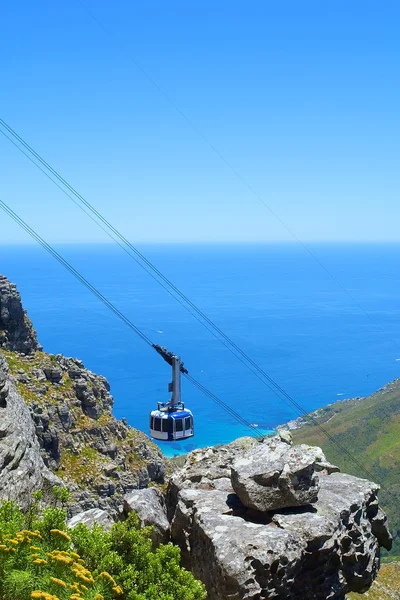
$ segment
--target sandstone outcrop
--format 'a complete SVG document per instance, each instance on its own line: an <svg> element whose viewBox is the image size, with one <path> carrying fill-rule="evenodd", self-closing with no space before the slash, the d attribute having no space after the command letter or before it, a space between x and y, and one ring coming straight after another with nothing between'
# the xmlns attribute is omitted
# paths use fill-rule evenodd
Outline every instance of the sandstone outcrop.
<svg viewBox="0 0 400 600"><path fill-rule="evenodd" d="M243 504L248 507L262 512L297 506L301 506L316 502L319 489L319 479L315 472L315 455L304 445L294 447L283 441L278 437L274 437L252 448L244 455L234 461L231 472L231 479L233 489Z"/></svg>
<svg viewBox="0 0 400 600"><path fill-rule="evenodd" d="M370 586L378 570L380 544L390 549L391 541L385 517L378 507L377 494L379 488L376 484L337 472L337 468L327 462L319 449L292 448L293 455L307 456L307 468L312 468L309 464L310 457L314 456L314 471L318 471L318 496L312 504L265 511L255 510L253 501L245 505L231 486L238 463L256 458L255 471L259 468L258 458L262 453L268 465L276 449L283 455L282 441L278 436L262 444L246 439L221 447L195 451L188 455L185 465L170 480L167 495L167 505L171 526L171 538L181 547L183 564L206 584L209 600L279 599L292 600L343 600L348 591L364 592ZM280 464L278 472L284 471L285 465ZM264 489L265 495L269 497L269 490ZM275 488L275 495L279 494L279 488Z"/></svg>
<svg viewBox="0 0 400 600"><path fill-rule="evenodd" d="M28 408L16 389L9 377L8 365L0 352L0 498L17 501L22 507L27 508L32 501L32 493L38 490L43 490L45 494L51 491L52 486L61 484L60 480L47 468L41 455L39 443L35 433L35 428Z"/></svg>
<svg viewBox="0 0 400 600"><path fill-rule="evenodd" d="M151 481L163 483L165 473L165 458L155 444L143 433L129 426L125 420L119 421L112 414L113 399L106 379L87 370L80 360L42 352L15 286L0 275L0 346L2 389L0 400L6 406L0 417L0 442L4 456L0 471L0 480L4 485L0 489L0 498L10 497L11 489L24 471L20 471L14 466L30 459L27 482L19 482L15 489L15 498L28 497L30 489L35 489L44 479L42 475L67 487L71 493L71 501L68 507L71 515L92 509L107 510L113 518L118 518L123 509L123 496L132 490L146 487ZM32 449L24 459L26 436ZM12 404L4 398L11 393Z"/></svg>
<svg viewBox="0 0 400 600"><path fill-rule="evenodd" d="M20 295L15 285L2 275L0 275L0 348L27 354L40 348L35 332L25 310L23 308Z"/></svg>

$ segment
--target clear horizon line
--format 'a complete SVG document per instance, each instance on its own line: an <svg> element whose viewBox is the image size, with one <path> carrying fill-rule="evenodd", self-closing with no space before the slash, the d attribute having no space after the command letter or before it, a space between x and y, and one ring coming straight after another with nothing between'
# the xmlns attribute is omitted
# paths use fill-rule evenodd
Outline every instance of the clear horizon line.
<svg viewBox="0 0 400 600"><path fill-rule="evenodd" d="M297 240L192 240L157 240L143 240L137 241L129 240L131 244L140 245L235 245L298 245ZM305 244L324 244L347 245L352 244L356 245L369 244L391 245L400 244L400 240L352 240L348 239L342 240L331 240L301 240ZM66 245L73 246L83 245L90 246L110 246L114 245L112 240L108 241L87 241L81 240L79 241L71 240L69 241L47 241L47 243L56 246ZM38 246L37 242L28 240L29 241L12 241L4 242L0 241L0 247L34 246Z"/></svg>

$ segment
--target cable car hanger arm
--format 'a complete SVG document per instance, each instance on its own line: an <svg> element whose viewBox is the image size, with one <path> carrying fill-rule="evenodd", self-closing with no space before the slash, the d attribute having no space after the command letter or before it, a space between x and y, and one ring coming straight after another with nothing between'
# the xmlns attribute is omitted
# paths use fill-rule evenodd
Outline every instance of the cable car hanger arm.
<svg viewBox="0 0 400 600"><path fill-rule="evenodd" d="M173 359L176 355L175 356L173 352L168 351L166 347L163 347L157 344L152 344L152 346L162 357L171 367L173 364ZM182 361L180 364L180 371L184 374L188 374L188 370L184 367L184 363Z"/></svg>

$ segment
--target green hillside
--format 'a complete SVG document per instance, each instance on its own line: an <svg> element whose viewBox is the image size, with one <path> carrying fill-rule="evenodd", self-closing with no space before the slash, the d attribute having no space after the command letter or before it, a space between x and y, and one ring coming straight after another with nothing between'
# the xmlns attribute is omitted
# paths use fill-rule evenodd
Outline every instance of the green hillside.
<svg viewBox="0 0 400 600"><path fill-rule="evenodd" d="M397 379L366 398L358 398L337 402L312 413L313 418L324 427L332 438L346 448L370 473L369 478L385 487L380 491L380 503L388 514L390 527L393 534L400 530L400 379ZM361 472L359 467L331 441L325 435L314 423L304 419L298 428L291 432L296 443L305 443L321 446L329 460L339 466L341 470L357 476L367 478L366 474ZM400 537L395 540L393 549L391 553L400 556Z"/></svg>
<svg viewBox="0 0 400 600"><path fill-rule="evenodd" d="M348 600L398 600L400 587L400 570L399 565L396 561L392 563L382 565L377 578L368 591L365 594L351 593L347 596Z"/></svg>

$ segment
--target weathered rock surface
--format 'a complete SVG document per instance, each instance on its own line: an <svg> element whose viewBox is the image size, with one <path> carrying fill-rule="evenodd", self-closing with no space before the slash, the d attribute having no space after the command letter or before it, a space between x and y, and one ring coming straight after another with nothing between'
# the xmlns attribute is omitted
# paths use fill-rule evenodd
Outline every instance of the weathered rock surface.
<svg viewBox="0 0 400 600"><path fill-rule="evenodd" d="M319 481L315 471L315 456L308 446L303 445L294 447L283 441L278 437L268 438L264 443L256 445L234 461L231 471L232 486L242 503L246 506L262 512L297 506L303 506L317 501L319 487Z"/></svg>
<svg viewBox="0 0 400 600"><path fill-rule="evenodd" d="M28 408L9 378L8 366L0 351L0 498L17 501L22 506L26 508L32 502L32 493L41 488L45 493L49 492L52 486L61 484L60 480L46 467L40 453L40 447L35 432L35 428Z"/></svg>
<svg viewBox="0 0 400 600"><path fill-rule="evenodd" d="M25 437L25 431L33 432L32 440L40 461L32 464L33 473L27 478L35 482L40 481L39 464L46 468L44 472L57 475L71 492L72 500L68 508L72 515L86 510L98 508L108 511L116 519L122 511L124 495L132 490L146 487L152 481L163 483L165 472L165 458L155 444L143 433L130 427L126 420L118 421L112 414L113 400L107 380L86 369L80 360L59 355L50 355L41 351L30 322L22 307L20 297L14 285L0 275L0 345L11 372L3 375L4 389L12 389L14 393L18 392L18 413L11 413L12 408L7 408L10 419L0 418L0 428L8 431L14 418L11 438L6 431L0 441L3 448L5 462L10 461L10 467L3 470L7 483L4 494L0 486L0 499L6 497L15 479L21 475L12 468L18 459L18 452L24 452L23 440L18 441L18 436ZM18 419L21 410L29 419Z"/></svg>
<svg viewBox="0 0 400 600"><path fill-rule="evenodd" d="M25 310L23 309L20 295L15 286L4 276L0 274L0 348L23 353L28 353L40 349L35 332Z"/></svg>
<svg viewBox="0 0 400 600"><path fill-rule="evenodd" d="M95 523L100 526L106 531L109 531L114 523L108 512L97 508L95 509L91 509L79 513L67 521L68 527L73 528L77 526L78 524L82 524L86 526L90 529L92 529Z"/></svg>
<svg viewBox="0 0 400 600"><path fill-rule="evenodd" d="M125 422L117 420L112 414L113 400L107 380L85 369L81 361L59 355L48 355L42 352L35 352L27 355L4 352L11 366L13 378L21 395L28 406L44 463L64 481L73 498L68 510L73 514L96 508L109 511L116 518L122 509L124 495L131 490L146 487L152 481L163 483L165 473L165 460L159 449L141 432L132 428Z"/></svg>
<svg viewBox="0 0 400 600"><path fill-rule="evenodd" d="M195 451L189 454L184 467L174 475L169 485L167 496L167 506L171 522L171 537L181 548L184 565L206 584L209 600L279 599L292 600L344 600L347 591L366 591L376 576L379 562L379 545L390 547L391 541L385 518L378 507L377 496L378 486L373 483L326 469L320 469L318 500L312 505L262 512L244 505L229 484L229 476L232 465L240 460L241 452L244 456L255 455L260 446L273 452L270 444L257 444L243 451L239 439L234 445ZM325 460L318 449L313 453L322 464ZM280 438L275 438L275 445L281 444Z"/></svg>
<svg viewBox="0 0 400 600"><path fill-rule="evenodd" d="M124 497L124 512L127 514L132 511L136 512L142 526L153 526L152 538L154 548L163 543L168 543L170 535L170 525L168 520L164 497L160 490L154 487L134 491Z"/></svg>

